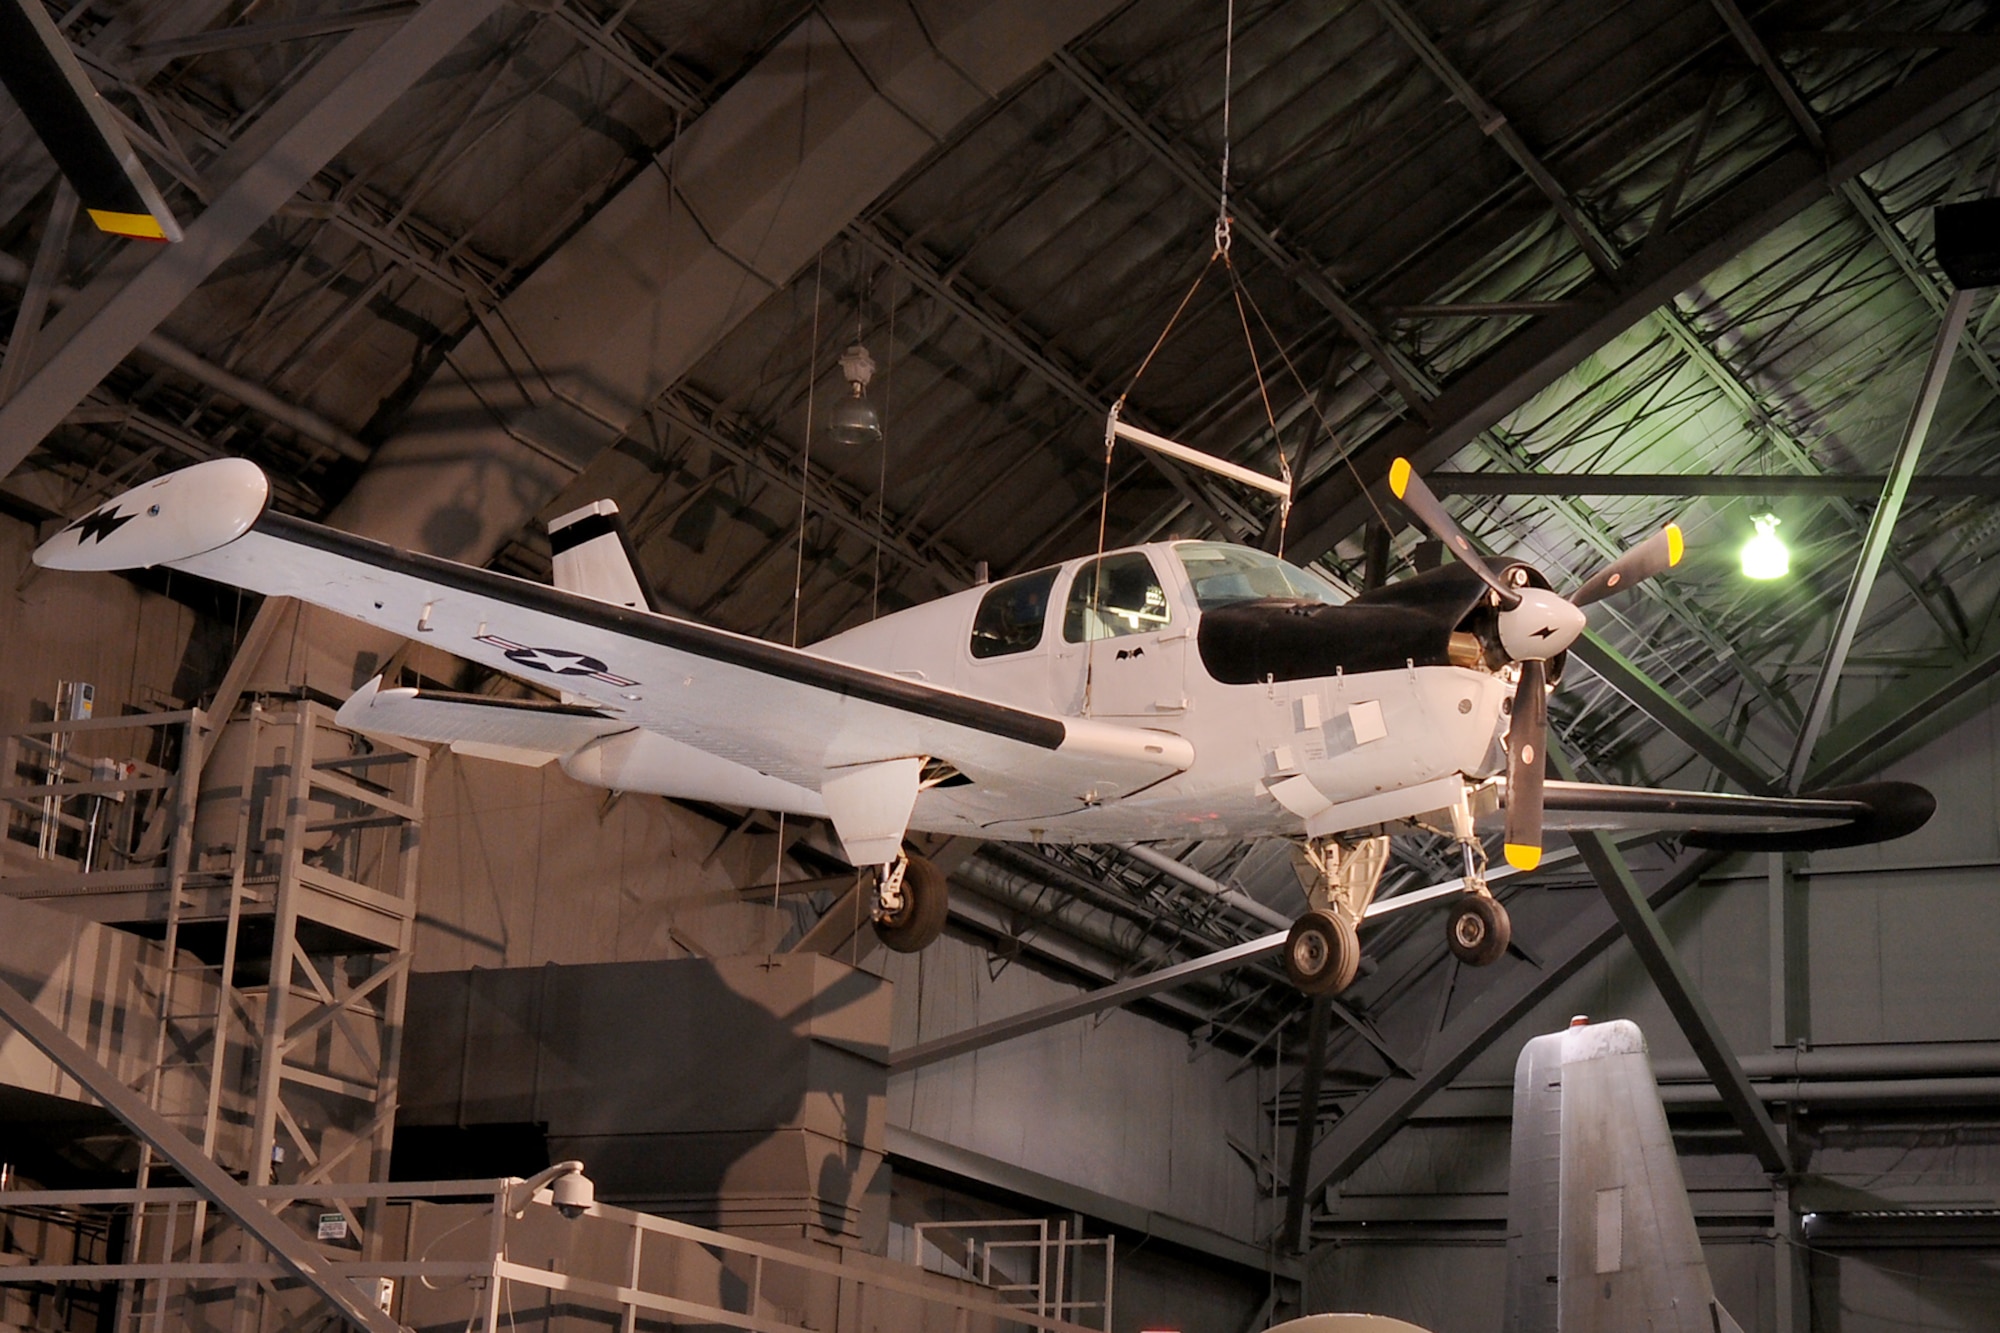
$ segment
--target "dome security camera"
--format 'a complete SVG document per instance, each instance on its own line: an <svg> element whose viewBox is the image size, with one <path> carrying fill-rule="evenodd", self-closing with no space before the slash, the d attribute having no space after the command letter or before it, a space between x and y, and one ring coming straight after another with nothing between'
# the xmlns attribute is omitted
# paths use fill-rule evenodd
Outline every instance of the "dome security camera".
<svg viewBox="0 0 2000 1333"><path fill-rule="evenodd" d="M559 1177L551 1184L552 1203L563 1217L573 1220L581 1216L594 1205L594 1186L592 1181L580 1172L573 1172Z"/></svg>

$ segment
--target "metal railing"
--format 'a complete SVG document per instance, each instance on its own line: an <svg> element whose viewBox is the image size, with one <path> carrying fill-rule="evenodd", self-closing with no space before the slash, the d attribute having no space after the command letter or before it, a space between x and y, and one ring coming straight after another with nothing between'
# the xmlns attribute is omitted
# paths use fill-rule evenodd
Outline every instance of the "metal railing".
<svg viewBox="0 0 2000 1333"><path fill-rule="evenodd" d="M330 1271L356 1282L405 1327L449 1333L551 1333L559 1325L618 1326L620 1333L677 1325L735 1328L764 1333L858 1333L882 1327L924 1333L1100 1333L1059 1313L1099 1306L1047 1297L1045 1309L997 1300L993 1291L826 1244L787 1248L600 1204L571 1217L553 1207L546 1189L524 1203L518 1178L412 1183L260 1187L253 1193L320 1251ZM217 1326L217 1307L235 1302L237 1330L276 1330L313 1312L317 1300L238 1227L190 1188L8 1191L0 1194L0 1217L58 1218L94 1230L131 1229L143 1219L144 1248L123 1262L44 1262L37 1256L8 1255L0 1264L0 1285L126 1284L124 1308L137 1314L132 1333ZM1080 1244L1062 1223L1047 1243L1059 1253Z"/></svg>
<svg viewBox="0 0 2000 1333"><path fill-rule="evenodd" d="M1071 1234L1069 1218L916 1223L912 1228L916 1246L915 1262L930 1271L965 1277L994 1291L1005 1303L1050 1318L1081 1323L1086 1316L1095 1317L1098 1330L1111 1329L1115 1255L1115 1237L1088 1238ZM931 1268L926 1245L951 1268Z"/></svg>

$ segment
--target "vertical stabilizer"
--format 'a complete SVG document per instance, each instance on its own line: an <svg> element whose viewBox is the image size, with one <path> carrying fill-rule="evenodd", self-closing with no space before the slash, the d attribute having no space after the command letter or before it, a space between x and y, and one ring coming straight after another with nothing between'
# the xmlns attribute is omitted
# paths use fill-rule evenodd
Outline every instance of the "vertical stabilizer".
<svg viewBox="0 0 2000 1333"><path fill-rule="evenodd" d="M660 609L642 576L614 501L600 500L551 521L548 527L553 555L553 583L558 589L623 607L655 611Z"/></svg>
<svg viewBox="0 0 2000 1333"><path fill-rule="evenodd" d="M1742 1333L1716 1300L1642 1033L1629 1021L1573 1025L1568 1031L1530 1041L1517 1066L1510 1208L1510 1267L1506 1321L1507 1333L1616 1333L1639 1328L1661 1333Z"/></svg>

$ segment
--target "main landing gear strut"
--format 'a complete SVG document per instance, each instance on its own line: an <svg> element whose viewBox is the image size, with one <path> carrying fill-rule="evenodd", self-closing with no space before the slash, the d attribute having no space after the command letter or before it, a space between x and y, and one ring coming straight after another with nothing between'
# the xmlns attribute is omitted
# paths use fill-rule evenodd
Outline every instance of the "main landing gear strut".
<svg viewBox="0 0 2000 1333"><path fill-rule="evenodd" d="M893 952L916 953L935 941L942 932L948 913L948 881L935 865L923 857L901 854L895 862L876 868L876 900L872 924L881 942Z"/></svg>
<svg viewBox="0 0 2000 1333"><path fill-rule="evenodd" d="M1335 995L1346 989L1357 977L1362 956L1356 928L1372 902L1388 858L1389 838L1382 836L1358 840L1308 839L1297 846L1298 870L1308 886L1309 910L1294 923L1282 954L1287 976L1300 991L1312 996ZM1452 900L1446 924L1448 949L1463 963L1474 966L1491 965L1507 951L1512 929L1506 909L1493 897L1485 881L1486 855L1476 835L1470 799L1463 795L1450 811L1453 833L1460 847L1464 866L1464 892Z"/></svg>
<svg viewBox="0 0 2000 1333"><path fill-rule="evenodd" d="M1309 839L1298 846L1298 867L1308 883L1309 910L1293 924L1282 955L1289 980L1306 995L1334 995L1348 988L1358 974L1362 955L1356 927L1372 901L1388 858L1389 838L1377 837L1348 842L1331 839Z"/></svg>
<svg viewBox="0 0 2000 1333"><path fill-rule="evenodd" d="M1511 938L1511 924L1505 908L1493 897L1485 880L1486 854L1475 833L1470 802L1463 795L1450 811L1454 835L1459 844L1464 864L1464 893L1452 903L1447 920L1447 941L1450 951L1460 962L1473 966L1485 966L1497 961L1506 952Z"/></svg>

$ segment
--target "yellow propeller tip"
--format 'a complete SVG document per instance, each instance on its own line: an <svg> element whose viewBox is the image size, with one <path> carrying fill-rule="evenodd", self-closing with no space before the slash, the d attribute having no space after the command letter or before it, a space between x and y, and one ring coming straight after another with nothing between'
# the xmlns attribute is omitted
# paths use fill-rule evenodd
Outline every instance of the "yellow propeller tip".
<svg viewBox="0 0 2000 1333"><path fill-rule="evenodd" d="M1677 566L1682 560L1685 550L1684 536L1678 525L1669 523L1666 528L1668 544L1669 567Z"/></svg>
<svg viewBox="0 0 2000 1333"><path fill-rule="evenodd" d="M150 214L138 214L96 209L85 209L97 229L107 233L137 239L165 241L166 234L160 222Z"/></svg>
<svg viewBox="0 0 2000 1333"><path fill-rule="evenodd" d="M1504 845L1505 860L1517 870L1522 872L1531 871L1537 868L1542 858L1542 849L1536 846L1509 844Z"/></svg>
<svg viewBox="0 0 2000 1333"><path fill-rule="evenodd" d="M1412 467L1408 460L1398 456L1393 462L1389 474L1389 485L1394 496L1399 500L1403 498L1412 474Z"/></svg>

